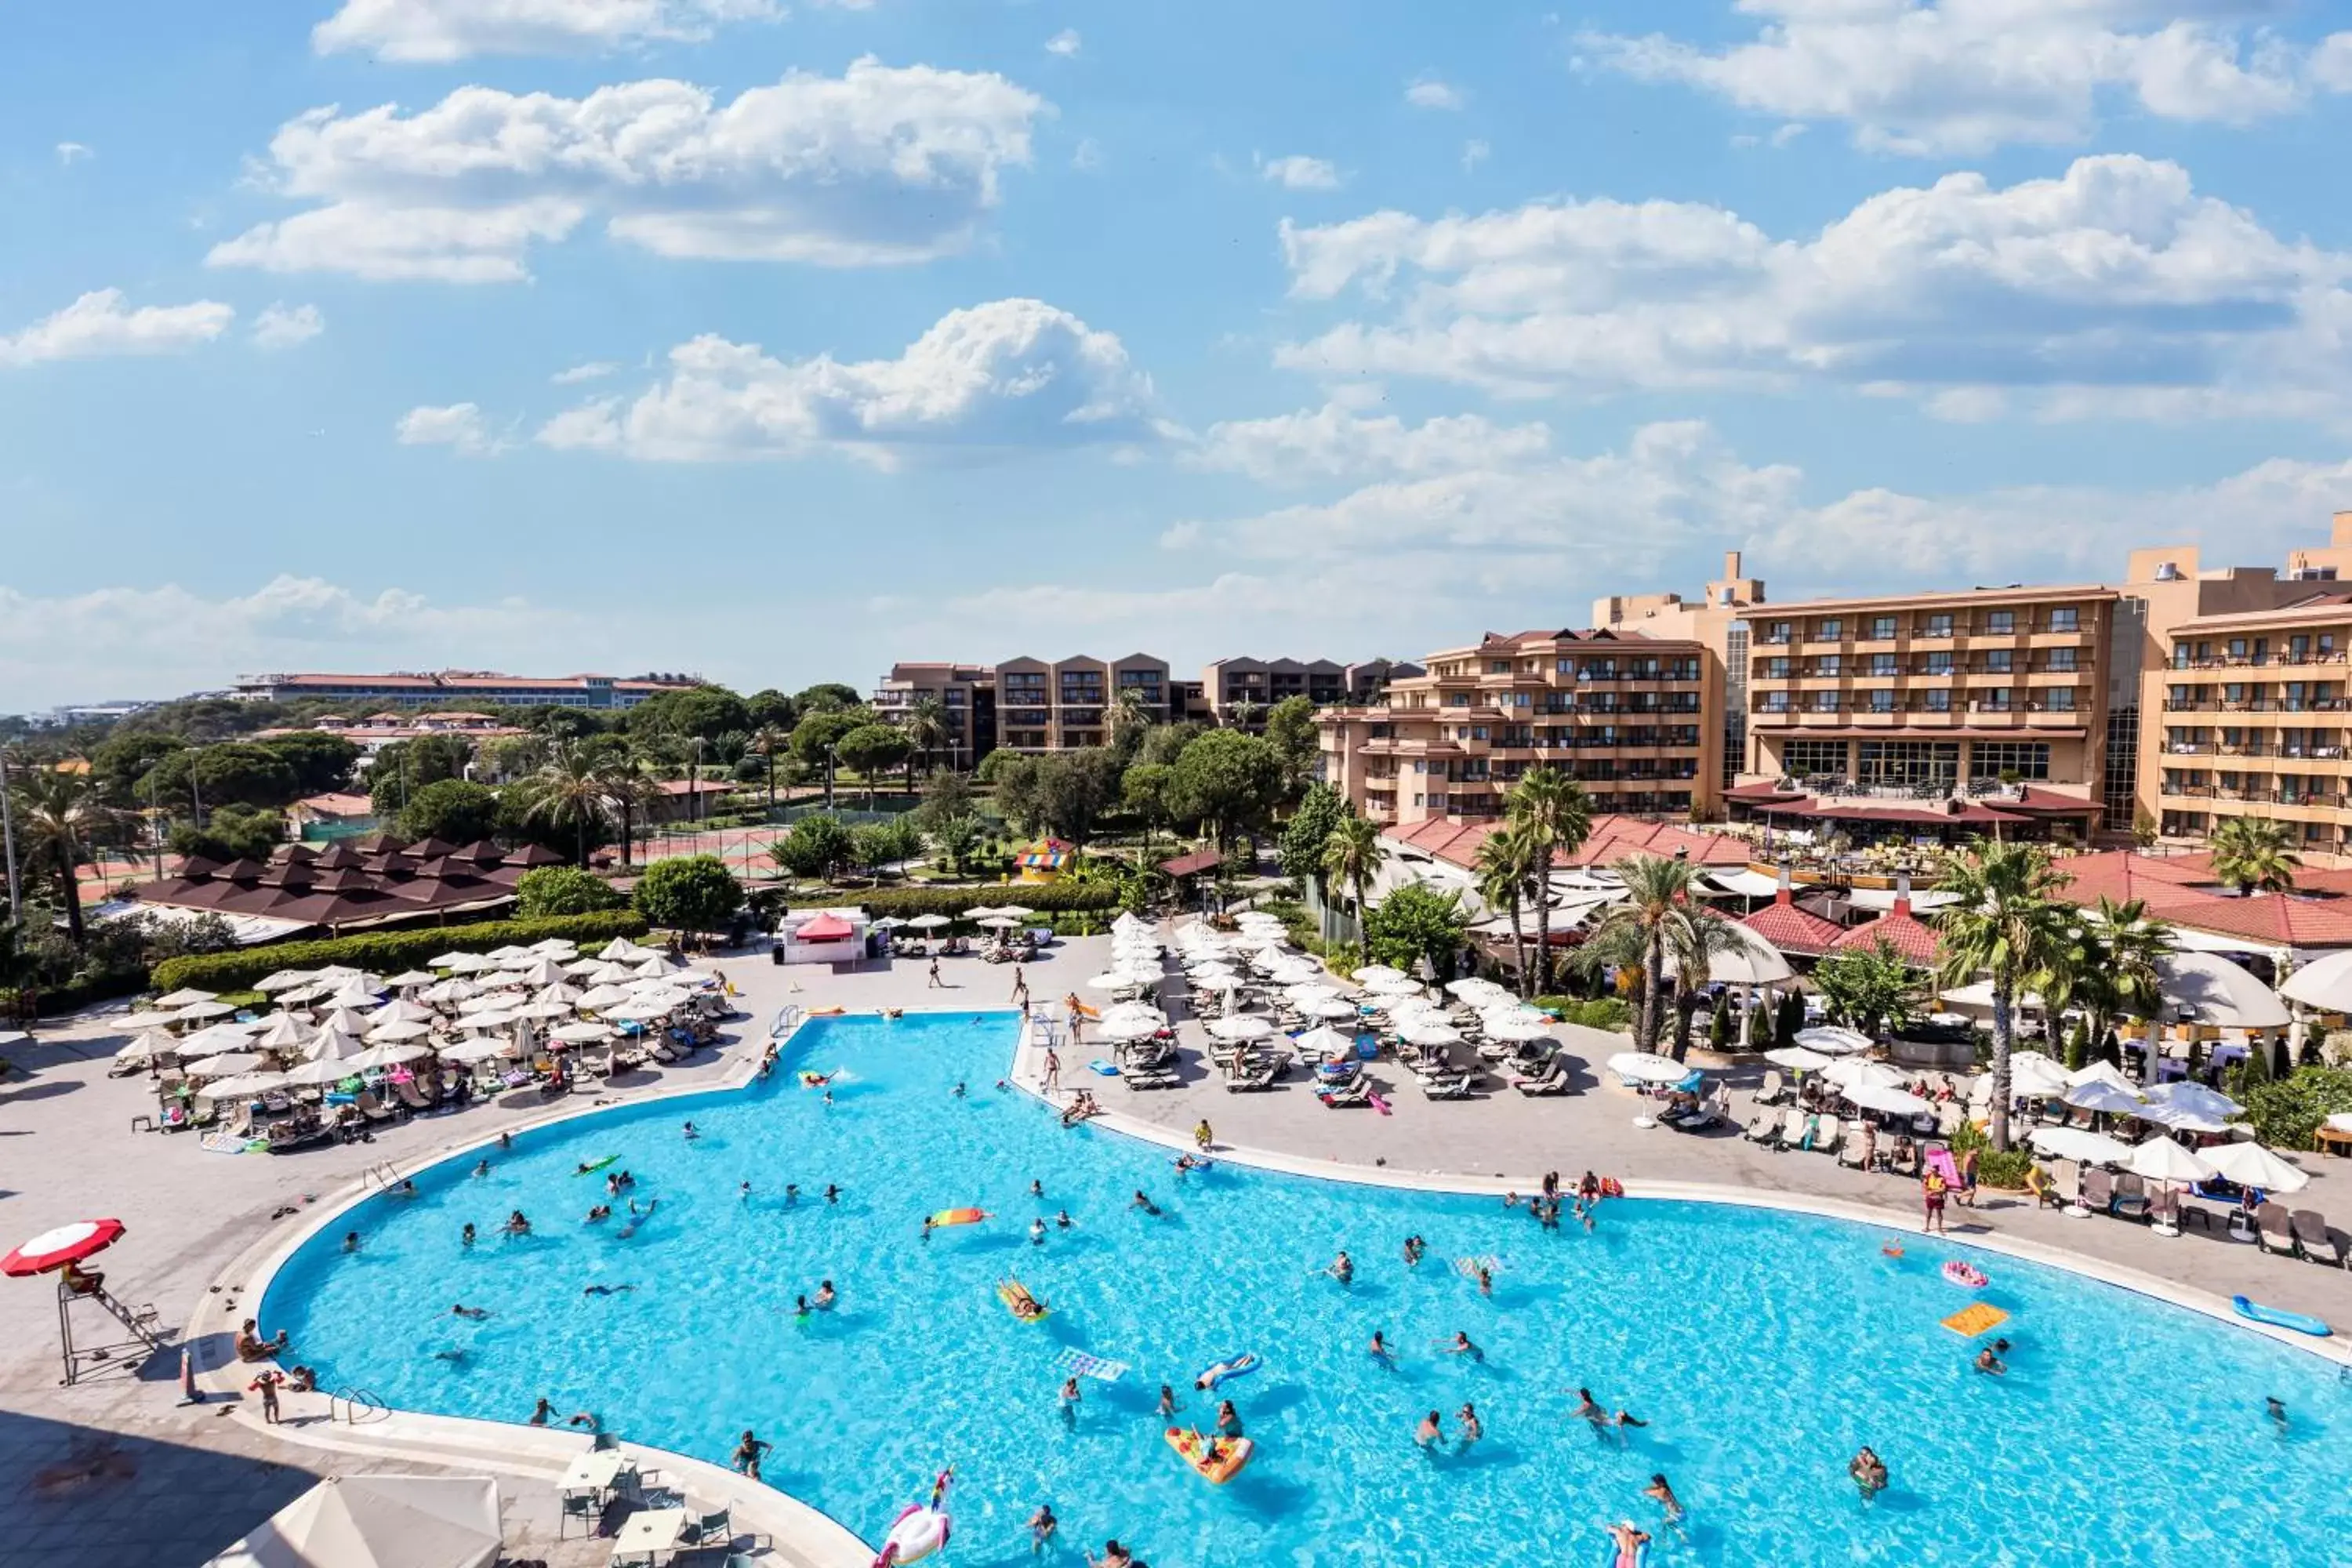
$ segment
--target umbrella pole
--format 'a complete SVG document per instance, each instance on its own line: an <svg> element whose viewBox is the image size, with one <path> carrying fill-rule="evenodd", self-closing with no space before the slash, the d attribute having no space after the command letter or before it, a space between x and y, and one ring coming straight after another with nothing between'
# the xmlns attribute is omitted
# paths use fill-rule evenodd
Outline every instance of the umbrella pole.
<svg viewBox="0 0 2352 1568"><path fill-rule="evenodd" d="M64 1375L59 1382L68 1387L76 1382L77 1362L73 1341L71 1316L69 1310L71 1293L66 1283L64 1276L60 1273L58 1285L58 1309Z"/></svg>

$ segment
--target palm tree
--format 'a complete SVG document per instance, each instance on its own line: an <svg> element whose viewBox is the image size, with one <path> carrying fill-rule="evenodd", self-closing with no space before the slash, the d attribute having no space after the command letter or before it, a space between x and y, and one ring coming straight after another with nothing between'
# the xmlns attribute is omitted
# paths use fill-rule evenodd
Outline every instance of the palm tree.
<svg viewBox="0 0 2352 1568"><path fill-rule="evenodd" d="M767 803L772 813L776 804L776 784L775 763L777 752L790 746L790 731L770 722L760 727L751 739L751 747L761 754L765 763Z"/></svg>
<svg viewBox="0 0 2352 1568"><path fill-rule="evenodd" d="M2008 1150L2011 1053L2014 1047L2016 999L2021 986L2063 966L2068 947L2068 907L2055 896L2071 879L2053 868L2047 850L2025 844L1979 843L1967 853L1948 858L1938 889L1955 896L1942 917L1939 983L1948 987L1968 984L1979 972L1990 973L1993 995L1990 1139L1995 1150Z"/></svg>
<svg viewBox="0 0 2352 1568"><path fill-rule="evenodd" d="M1476 891L1490 910L1507 910L1510 921L1516 975L1522 997L1532 994L1522 912L1529 899L1541 900L1546 883L1531 837L1522 829L1504 826L1489 834L1479 846L1476 856Z"/></svg>
<svg viewBox="0 0 2352 1568"><path fill-rule="evenodd" d="M79 947L85 939L85 928L79 890L79 868L86 842L104 832L114 817L100 798L94 781L89 775L60 773L45 766L33 768L19 779L13 802L15 826L29 863L47 861L56 874L71 941Z"/></svg>
<svg viewBox="0 0 2352 1568"><path fill-rule="evenodd" d="M1107 715L1108 737L1115 746L1129 734L1147 730L1155 721L1140 688L1125 687L1119 689Z"/></svg>
<svg viewBox="0 0 2352 1568"><path fill-rule="evenodd" d="M1713 955L1738 949L1741 941L1729 921L1697 899L1696 885L1702 868L1692 862L1652 856L1634 856L1619 861L1611 868L1624 886L1626 899L1612 908L1585 945L1579 962L1592 969L1606 963L1640 969L1643 994L1636 1020L1636 1046L1643 1051L1655 1051L1663 1030L1664 972L1671 960L1683 993L1695 995L1707 982Z"/></svg>
<svg viewBox="0 0 2352 1568"><path fill-rule="evenodd" d="M2300 859L2293 851L2293 840L2285 825L2263 815L2230 817L2215 826L2208 839L2214 875L2245 897L2256 891L2283 892L2292 889Z"/></svg>
<svg viewBox="0 0 2352 1568"><path fill-rule="evenodd" d="M632 861L634 828L642 815L650 822L649 806L659 795L658 787L635 752L624 748L603 758L595 766L604 802L618 817L622 867L628 868Z"/></svg>
<svg viewBox="0 0 2352 1568"><path fill-rule="evenodd" d="M946 743L950 733L947 711L944 703L938 697L925 697L915 702L906 712L903 728L924 761L924 772L930 772L930 760L936 749Z"/></svg>
<svg viewBox="0 0 2352 1568"><path fill-rule="evenodd" d="M1337 821L1325 845L1322 866L1325 876L1333 883L1351 888L1355 895L1360 945L1363 939L1368 921L1370 883L1386 853L1377 824L1360 816L1350 815Z"/></svg>
<svg viewBox="0 0 2352 1568"><path fill-rule="evenodd" d="M2042 973L2031 980L2053 1016L2072 1007L2081 1007L2089 1044L2095 1048L2120 1016L2153 1017L2161 1005L2161 976L2158 967L2171 947L2170 926L2148 916L2142 900L2118 903L2103 894L2095 911L2084 910L2067 926L2067 938Z"/></svg>
<svg viewBox="0 0 2352 1568"><path fill-rule="evenodd" d="M548 761L527 784L531 796L524 820L557 826L571 826L576 831L577 864L584 870L588 866L590 827L605 820L609 793L607 778L593 753L576 742L562 742L551 748Z"/></svg>
<svg viewBox="0 0 2352 1568"><path fill-rule="evenodd" d="M1542 873L1536 901L1538 993L1549 982L1550 868L1557 855L1575 853L1590 837L1592 823L1590 799L1580 784L1550 764L1538 764L1528 770L1511 790L1506 804L1506 819L1529 837L1529 854Z"/></svg>

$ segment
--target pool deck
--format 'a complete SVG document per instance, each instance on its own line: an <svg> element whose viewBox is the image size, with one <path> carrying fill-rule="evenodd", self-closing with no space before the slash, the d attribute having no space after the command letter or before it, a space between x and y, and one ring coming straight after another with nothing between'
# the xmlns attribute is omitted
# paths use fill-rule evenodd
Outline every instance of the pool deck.
<svg viewBox="0 0 2352 1568"><path fill-rule="evenodd" d="M547 1105L534 1090L460 1113L380 1130L373 1142L279 1157L207 1154L194 1138L129 1131L131 1119L152 1106L145 1079L104 1076L122 1033L106 1014L40 1030L40 1046L9 1053L31 1072L0 1085L0 1227L9 1243L66 1220L111 1214L129 1230L102 1260L115 1293L185 1334L214 1397L192 1409L176 1405L177 1354L58 1385L55 1299L47 1279L0 1283L0 1460L32 1480L0 1501L0 1538L100 1568L198 1563L325 1474L386 1468L498 1475L506 1499L509 1553L570 1568L607 1561L610 1540L558 1536L553 1480L583 1440L574 1434L392 1414L338 1423L319 1401L287 1400L292 1431L268 1430L223 1348L251 1286L383 1163L404 1172L522 1124L593 1109L584 1095ZM1326 1110L1297 1078L1265 1093L1228 1094L1202 1065L1200 1025L1181 1023L1183 1088L1141 1093L1093 1079L1116 1127L1186 1146L1195 1122L1212 1122L1223 1157L1322 1174L1457 1190L1531 1189L1544 1169L1615 1174L1636 1194L1778 1204L1917 1229L1914 1185L1893 1176L1858 1173L1818 1154L1763 1152L1733 1134L1690 1136L1633 1125L1643 1102L1584 1071L1576 1096L1530 1101L1497 1083L1466 1102L1431 1103L1385 1063L1372 1069L1395 1113ZM2175 1240L2105 1217L2074 1219L1989 1193L1979 1207L1951 1212L1953 1236L2071 1266L2210 1311L2232 1293L2352 1326L2352 1275L2192 1231ZM616 1089L625 1100L718 1088L745 1079L781 1006L1001 1011L1010 1006L1011 969L952 959L934 990L920 961L838 973L813 966L776 969L761 953L719 961L750 1013L722 1047L687 1064L629 1075ZM864 1568L866 1560L841 1529L782 1497L711 1467L646 1456L699 1505L733 1504L738 1524L773 1538L777 1568ZM1041 1009L1106 965L1106 939L1061 943L1027 973ZM2294 1202L2352 1224L2352 1181L2338 1181L2336 1162L2306 1157L2315 1181ZM1624 1046L1622 1037L1568 1028L1563 1043L1591 1068ZM1063 1050L1066 1086L1079 1079L1092 1049ZM2280 1335L2303 1347L2346 1361L2345 1342ZM1750 1069L1730 1073L1744 1113Z"/></svg>

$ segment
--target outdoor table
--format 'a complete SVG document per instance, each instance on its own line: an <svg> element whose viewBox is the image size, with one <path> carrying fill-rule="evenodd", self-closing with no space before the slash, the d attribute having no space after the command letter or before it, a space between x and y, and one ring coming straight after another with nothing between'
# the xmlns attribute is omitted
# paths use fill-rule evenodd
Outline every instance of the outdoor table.
<svg viewBox="0 0 2352 1568"><path fill-rule="evenodd" d="M2348 1131L2323 1126L2316 1134L2316 1147L2322 1154L2344 1155L2352 1152L2352 1131Z"/></svg>
<svg viewBox="0 0 2352 1568"><path fill-rule="evenodd" d="M642 1559L649 1562L674 1554L680 1549L683 1534L689 1517L684 1508L642 1510L628 1516L616 1533L612 1552L613 1563Z"/></svg>
<svg viewBox="0 0 2352 1568"><path fill-rule="evenodd" d="M590 1449L577 1455L562 1479L560 1489L564 1492L589 1491L602 1496L611 1494L620 1488L624 1479L633 1475L634 1468L623 1452L617 1449Z"/></svg>

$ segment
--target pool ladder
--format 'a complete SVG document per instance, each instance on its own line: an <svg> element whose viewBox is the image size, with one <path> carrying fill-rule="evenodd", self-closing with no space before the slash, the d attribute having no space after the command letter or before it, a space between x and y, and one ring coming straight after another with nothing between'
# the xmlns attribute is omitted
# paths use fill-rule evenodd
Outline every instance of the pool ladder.
<svg viewBox="0 0 2352 1568"><path fill-rule="evenodd" d="M362 1411L373 1415L384 1414L388 1408L379 1397L367 1389L354 1386L346 1386L335 1390L330 1396L330 1422L339 1417L348 1424L356 1425L362 1417Z"/></svg>
<svg viewBox="0 0 2352 1568"><path fill-rule="evenodd" d="M780 1009L771 1026L770 1038L774 1041L782 1041L794 1032L806 1017L805 1010L798 1005L788 1004Z"/></svg>
<svg viewBox="0 0 2352 1568"><path fill-rule="evenodd" d="M381 1162L369 1167L363 1174L363 1185L388 1191L398 1184L402 1179L396 1168L389 1162Z"/></svg>

